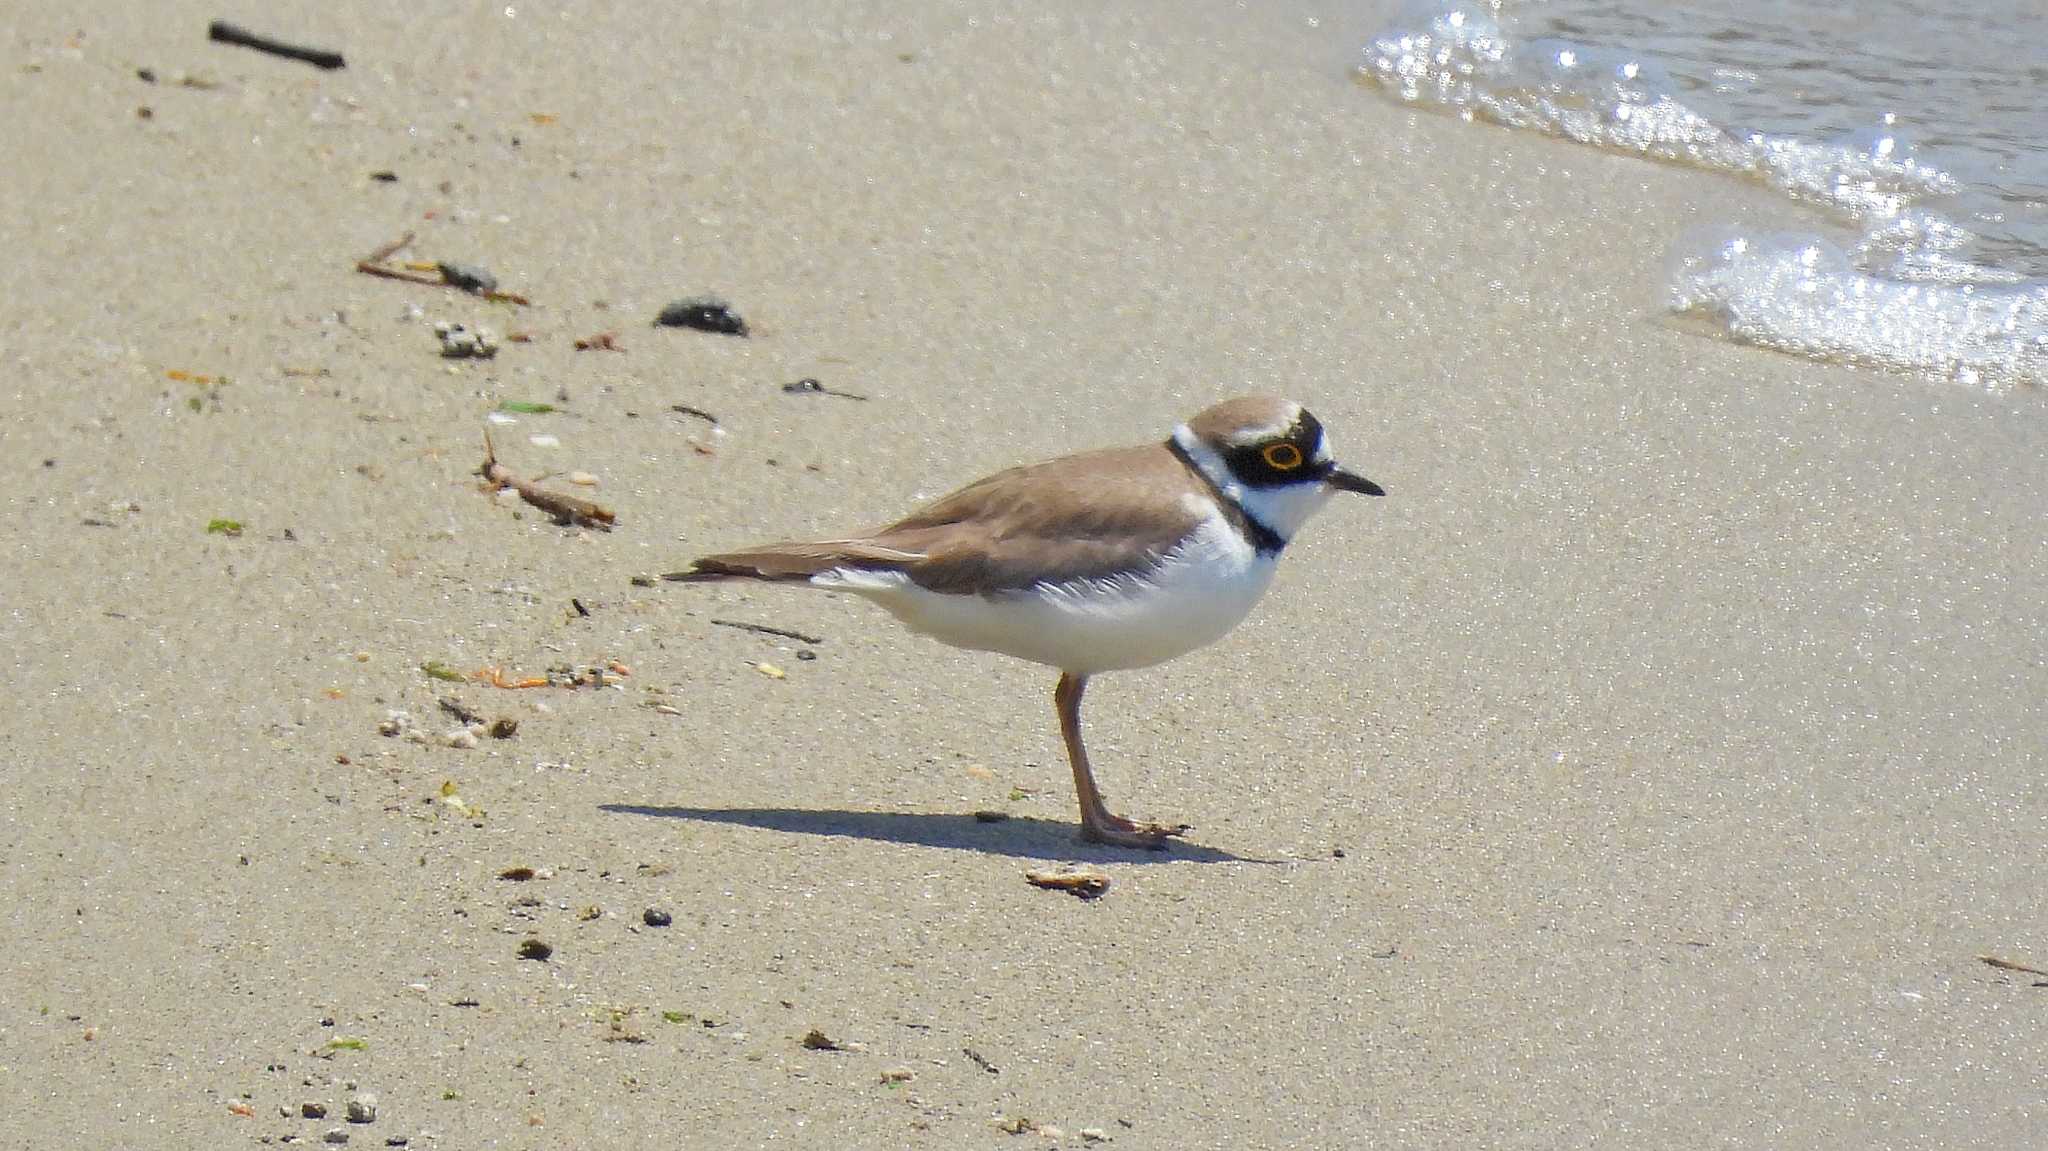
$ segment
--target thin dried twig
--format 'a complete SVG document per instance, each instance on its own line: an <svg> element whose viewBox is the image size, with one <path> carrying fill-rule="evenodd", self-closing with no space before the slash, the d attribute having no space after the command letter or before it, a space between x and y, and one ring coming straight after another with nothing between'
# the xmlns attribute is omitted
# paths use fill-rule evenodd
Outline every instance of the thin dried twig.
<svg viewBox="0 0 2048 1151"><path fill-rule="evenodd" d="M469 291L459 281L440 271L430 272L391 265L385 261L414 242L414 233L408 232L398 240L383 246L356 263L356 270L364 274L429 286L454 288ZM532 302L521 294L496 290L475 293L489 300L527 306Z"/></svg>
<svg viewBox="0 0 2048 1151"><path fill-rule="evenodd" d="M1981 955L1977 958L1987 965L1997 969L2048 977L2048 970L2044 970L1989 955Z"/></svg>
<svg viewBox="0 0 2048 1151"><path fill-rule="evenodd" d="M813 645L819 645L825 642L824 637L768 625L720 619L711 619L710 624L737 629L753 633L790 639Z"/></svg>
<svg viewBox="0 0 2048 1151"><path fill-rule="evenodd" d="M516 491L524 501L553 515L560 522L610 530L617 520L614 512L593 501L541 488L536 482L522 479L496 461L492 442L488 430L484 434L486 457L477 472L495 490L509 487Z"/></svg>

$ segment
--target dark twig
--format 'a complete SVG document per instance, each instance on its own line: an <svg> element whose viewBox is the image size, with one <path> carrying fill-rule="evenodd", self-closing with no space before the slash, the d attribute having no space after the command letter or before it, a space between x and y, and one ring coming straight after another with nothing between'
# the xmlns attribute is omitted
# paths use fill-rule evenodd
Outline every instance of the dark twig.
<svg viewBox="0 0 2048 1151"><path fill-rule="evenodd" d="M251 32L229 22L216 20L210 24L208 37L213 41L249 48L262 52L307 63L319 68L330 70L344 68L345 60L341 53L292 45Z"/></svg>
<svg viewBox="0 0 2048 1151"><path fill-rule="evenodd" d="M2048 972L2038 968L2006 960L1990 955L1979 955L1979 960L1987 965L1997 969L2042 976L2048 976Z"/></svg>
<svg viewBox="0 0 2048 1151"><path fill-rule="evenodd" d="M719 419L711 413L703 409L687 404L678 403L671 405L671 410L678 413L698 417L715 427L720 425Z"/></svg>
<svg viewBox="0 0 2048 1151"><path fill-rule="evenodd" d="M711 619L710 623L753 633L790 639L813 645L820 645L825 642L824 637L811 635L793 630L748 622L719 619Z"/></svg>
<svg viewBox="0 0 2048 1151"><path fill-rule="evenodd" d="M820 394L864 402L868 400L868 396L828 387L814 377L806 377L782 386L782 391L788 394Z"/></svg>

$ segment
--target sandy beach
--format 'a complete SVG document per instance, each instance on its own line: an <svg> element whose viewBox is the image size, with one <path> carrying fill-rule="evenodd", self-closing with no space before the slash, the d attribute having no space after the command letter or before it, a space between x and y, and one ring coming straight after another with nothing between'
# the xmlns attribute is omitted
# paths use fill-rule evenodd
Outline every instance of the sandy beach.
<svg viewBox="0 0 2048 1151"><path fill-rule="evenodd" d="M0 1147L309 1146L339 1128L354 1148L796 1147L2023 1148L2048 1129L2048 976L1991 967L1981 955L2048 970L2046 407L2036 390L2002 395L1774 355L1681 332L1661 318L1659 251L1696 221L1799 219L1760 188L1397 107L1351 79L1352 51L1392 5L1338 15L1225 4L882 4L201 6L166 2L18 12L5 31L0 350L0 632L10 704L0 722ZM1261 609L1217 646L1090 689L1089 742L1113 807L1195 828L1164 854L1082 846L1044 669L920 641L865 602L819 593L634 584L717 548L873 524L1000 466L1159 437L1211 400L1249 390L1301 399L1387 499L1333 505L1291 549ZM477 487L486 427L505 465L606 505L617 529L568 528ZM411 231L404 259L482 264L528 307L357 272L357 260ZM334 72L206 40L215 17L347 55ZM650 325L670 299L713 294L747 317L747 339ZM441 358L436 320L526 335L486 361ZM1074 861L1112 877L1096 901L1032 888L1023 872ZM445 698L518 731L453 748ZM429 676L436 670L608 681L520 690ZM865 399L783 391L803 377Z"/></svg>

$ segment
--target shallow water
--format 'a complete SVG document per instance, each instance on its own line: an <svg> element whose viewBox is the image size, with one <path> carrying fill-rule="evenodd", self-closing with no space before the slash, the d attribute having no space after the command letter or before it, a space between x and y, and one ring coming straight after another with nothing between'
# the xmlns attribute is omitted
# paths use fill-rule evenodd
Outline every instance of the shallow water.
<svg viewBox="0 0 2048 1151"><path fill-rule="evenodd" d="M1367 42L1359 72L1394 98L1462 116L1756 180L1825 211L1813 235L1754 234L1732 225L1674 238L1667 305L1726 336L1779 350L1936 376L1994 390L2048 382L2048 151L2048 116L2036 96L2048 77L2048 10L2022 0L1945 7L1883 0L1854 9L1806 0L1732 0L1707 8L1635 0L1456 0L1415 5Z"/></svg>

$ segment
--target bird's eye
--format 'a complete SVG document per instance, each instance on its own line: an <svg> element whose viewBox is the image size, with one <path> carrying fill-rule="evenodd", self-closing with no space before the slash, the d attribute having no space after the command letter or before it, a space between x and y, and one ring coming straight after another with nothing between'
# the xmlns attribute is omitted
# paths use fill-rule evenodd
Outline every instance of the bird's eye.
<svg viewBox="0 0 2048 1151"><path fill-rule="evenodd" d="M1302 466L1304 456L1300 449L1293 444L1283 442L1269 445L1262 450L1261 455L1265 462L1274 469L1282 471L1290 471Z"/></svg>

